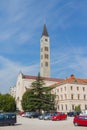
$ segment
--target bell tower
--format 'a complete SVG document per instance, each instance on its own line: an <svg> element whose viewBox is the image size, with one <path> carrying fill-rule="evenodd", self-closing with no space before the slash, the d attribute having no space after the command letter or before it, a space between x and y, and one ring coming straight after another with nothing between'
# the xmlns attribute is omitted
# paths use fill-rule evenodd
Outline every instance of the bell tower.
<svg viewBox="0 0 87 130"><path fill-rule="evenodd" d="M44 24L42 35L40 41L40 76L43 77L50 77L50 39L47 31L46 24Z"/></svg>

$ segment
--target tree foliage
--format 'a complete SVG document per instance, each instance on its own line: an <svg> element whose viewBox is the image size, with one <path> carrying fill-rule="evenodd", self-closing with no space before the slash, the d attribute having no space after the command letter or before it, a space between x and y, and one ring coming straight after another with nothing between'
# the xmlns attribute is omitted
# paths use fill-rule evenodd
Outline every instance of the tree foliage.
<svg viewBox="0 0 87 130"><path fill-rule="evenodd" d="M81 108L79 104L78 106L75 106L75 111L77 112L81 112Z"/></svg>
<svg viewBox="0 0 87 130"><path fill-rule="evenodd" d="M4 112L14 112L16 110L16 106L15 99L9 94L0 94L0 110L2 110Z"/></svg>
<svg viewBox="0 0 87 130"><path fill-rule="evenodd" d="M36 79L31 85L31 87L32 89L25 92L22 99L22 106L24 111L39 111L39 112L43 110L45 111L49 111L54 109L54 100L55 96L50 93L50 89L47 88L49 87L44 86L45 84L43 80L40 76L39 73Z"/></svg>

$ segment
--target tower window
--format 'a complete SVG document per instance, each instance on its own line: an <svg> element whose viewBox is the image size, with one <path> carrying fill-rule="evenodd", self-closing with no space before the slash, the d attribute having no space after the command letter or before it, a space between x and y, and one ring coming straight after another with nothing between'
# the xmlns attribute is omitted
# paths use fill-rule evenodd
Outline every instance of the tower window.
<svg viewBox="0 0 87 130"><path fill-rule="evenodd" d="M47 67L48 66L48 62L45 62L45 66Z"/></svg>
<svg viewBox="0 0 87 130"><path fill-rule="evenodd" d="M45 41L48 41L48 39L45 39Z"/></svg>
<svg viewBox="0 0 87 130"><path fill-rule="evenodd" d="M41 55L41 59L43 59L43 55Z"/></svg>
<svg viewBox="0 0 87 130"><path fill-rule="evenodd" d="M48 59L48 54L45 54L45 58Z"/></svg>
<svg viewBox="0 0 87 130"><path fill-rule="evenodd" d="M45 51L48 51L48 47L45 47Z"/></svg>

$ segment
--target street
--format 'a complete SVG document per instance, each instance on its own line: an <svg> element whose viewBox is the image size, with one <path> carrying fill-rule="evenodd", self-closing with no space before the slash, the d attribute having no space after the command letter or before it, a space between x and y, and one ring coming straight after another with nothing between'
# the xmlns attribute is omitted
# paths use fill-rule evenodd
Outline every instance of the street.
<svg viewBox="0 0 87 130"><path fill-rule="evenodd" d="M45 120L47 121L43 120L35 119L31 119L19 116L17 118L17 124L16 124L13 126L0 126L0 130L87 130L87 127L81 126L74 126L73 123L73 117L68 117L67 120L61 121L53 121Z"/></svg>

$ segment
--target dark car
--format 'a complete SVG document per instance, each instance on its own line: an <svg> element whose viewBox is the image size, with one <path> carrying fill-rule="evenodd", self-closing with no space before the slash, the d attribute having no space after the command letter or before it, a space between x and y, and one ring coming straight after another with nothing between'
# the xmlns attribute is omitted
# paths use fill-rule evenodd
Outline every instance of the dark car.
<svg viewBox="0 0 87 130"><path fill-rule="evenodd" d="M68 112L67 115L71 117L75 116L75 112Z"/></svg>
<svg viewBox="0 0 87 130"><path fill-rule="evenodd" d="M75 116L73 120L74 125L76 126L80 125L83 126L87 126L87 115L78 115L80 116Z"/></svg>
<svg viewBox="0 0 87 130"><path fill-rule="evenodd" d="M38 118L41 114L37 112L32 112L27 116L30 118Z"/></svg>
<svg viewBox="0 0 87 130"><path fill-rule="evenodd" d="M66 114L70 117L73 117L80 114L82 112L78 112L72 111L74 112L69 112Z"/></svg>
<svg viewBox="0 0 87 130"><path fill-rule="evenodd" d="M0 116L0 125L14 125L15 124L17 120L16 119L16 114L12 113L3 113L5 114L1 113Z"/></svg>

